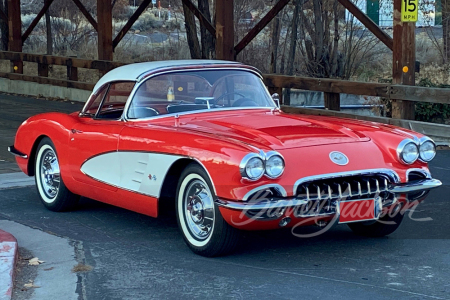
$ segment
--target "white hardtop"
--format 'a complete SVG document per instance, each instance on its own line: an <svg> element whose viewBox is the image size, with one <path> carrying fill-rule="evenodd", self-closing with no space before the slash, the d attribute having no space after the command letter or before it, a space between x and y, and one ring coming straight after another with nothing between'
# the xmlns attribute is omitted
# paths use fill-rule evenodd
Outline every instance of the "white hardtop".
<svg viewBox="0 0 450 300"><path fill-rule="evenodd" d="M166 68L172 68L187 66L193 66L197 65L201 66L210 65L218 65L222 64L226 65L235 64L241 64L236 62L231 61L215 60L197 60L194 59L190 60L178 60L158 61L138 63L130 64L119 67L114 69L110 71L101 78L94 87L93 94L102 86L106 83L114 81L138 81L141 75L157 69Z"/></svg>

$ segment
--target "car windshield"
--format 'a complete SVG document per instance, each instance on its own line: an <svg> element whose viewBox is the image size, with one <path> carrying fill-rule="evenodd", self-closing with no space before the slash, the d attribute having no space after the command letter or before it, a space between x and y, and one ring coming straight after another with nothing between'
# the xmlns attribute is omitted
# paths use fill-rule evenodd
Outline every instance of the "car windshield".
<svg viewBox="0 0 450 300"><path fill-rule="evenodd" d="M133 98L129 107L127 117L131 119L146 118L160 115L193 111L214 109L215 110L235 108L267 107L270 108L276 107L274 103L261 80L257 75L251 72L243 70L202 70L198 71L192 71L174 72L169 74L159 75L151 78L142 83L138 88Z"/></svg>

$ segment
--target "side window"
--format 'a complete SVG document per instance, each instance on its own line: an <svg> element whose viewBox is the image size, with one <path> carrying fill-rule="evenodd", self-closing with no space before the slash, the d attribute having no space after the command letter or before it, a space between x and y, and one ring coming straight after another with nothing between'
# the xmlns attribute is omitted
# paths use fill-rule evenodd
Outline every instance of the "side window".
<svg viewBox="0 0 450 300"><path fill-rule="evenodd" d="M142 84L135 93L129 108L127 118L134 119L147 118L155 116L192 110L204 109L208 106L204 101L199 99L199 97L210 97L211 90L211 86L208 81L204 78L197 75L193 75L186 73L181 74L161 75L149 79Z"/></svg>
<svg viewBox="0 0 450 300"><path fill-rule="evenodd" d="M84 109L81 115L84 116L94 117L109 87L109 84L104 84L97 92L97 93L92 95Z"/></svg>
<svg viewBox="0 0 450 300"><path fill-rule="evenodd" d="M104 99L99 112L96 118L105 119L119 119L121 116L128 98L134 86L135 82L116 82L111 84L107 93Z"/></svg>

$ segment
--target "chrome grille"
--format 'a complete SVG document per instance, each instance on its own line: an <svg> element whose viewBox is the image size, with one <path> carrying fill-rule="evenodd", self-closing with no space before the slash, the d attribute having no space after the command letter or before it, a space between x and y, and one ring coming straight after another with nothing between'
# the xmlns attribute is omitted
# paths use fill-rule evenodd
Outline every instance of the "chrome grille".
<svg viewBox="0 0 450 300"><path fill-rule="evenodd" d="M315 179L303 182L297 186L296 197L299 200L305 200L308 202L295 210L294 214L298 217L305 217L336 214L336 207L340 200L369 199L377 197L381 197L384 206L388 206L395 202L395 196L388 192L390 181L389 177L383 174L372 174L366 175L348 176L344 177Z"/></svg>
<svg viewBox="0 0 450 300"><path fill-rule="evenodd" d="M388 178L381 176L359 176L357 177L346 177L326 179L321 179L305 182L299 185L297 188L296 194L298 199L311 200L318 200L330 198L342 198L363 197L374 194L385 192L387 192L389 187L389 182Z"/></svg>

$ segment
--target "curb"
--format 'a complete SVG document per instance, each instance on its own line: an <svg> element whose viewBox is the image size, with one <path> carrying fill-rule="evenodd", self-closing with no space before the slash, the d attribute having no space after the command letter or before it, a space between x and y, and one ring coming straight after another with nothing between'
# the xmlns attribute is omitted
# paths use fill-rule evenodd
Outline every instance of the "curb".
<svg viewBox="0 0 450 300"><path fill-rule="evenodd" d="M11 300L14 283L15 268L18 255L18 246L16 238L14 236L7 232L0 230L0 300Z"/></svg>

